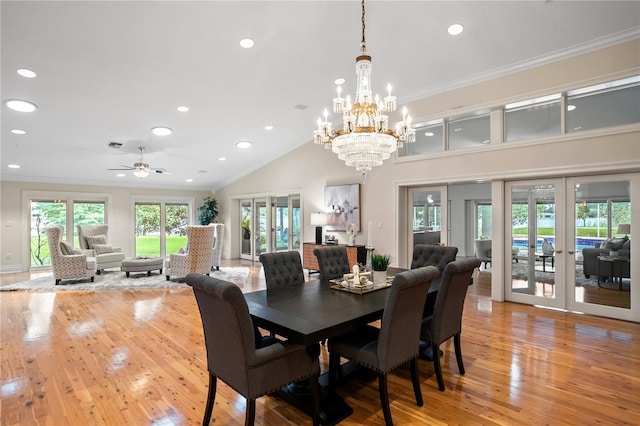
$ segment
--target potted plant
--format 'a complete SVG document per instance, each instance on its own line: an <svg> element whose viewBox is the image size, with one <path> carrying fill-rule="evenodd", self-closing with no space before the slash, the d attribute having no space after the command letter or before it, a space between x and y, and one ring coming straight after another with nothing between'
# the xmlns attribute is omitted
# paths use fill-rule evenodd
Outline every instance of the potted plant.
<svg viewBox="0 0 640 426"><path fill-rule="evenodd" d="M203 199L203 205L198 208L200 212L199 221L201 225L207 225L211 223L215 223L218 214L217 201L215 198L209 196Z"/></svg>
<svg viewBox="0 0 640 426"><path fill-rule="evenodd" d="M373 281L374 285L382 285L386 284L387 274L387 270L390 263L391 259L390 255L382 254L378 254L374 253L371 257L371 263L373 271Z"/></svg>

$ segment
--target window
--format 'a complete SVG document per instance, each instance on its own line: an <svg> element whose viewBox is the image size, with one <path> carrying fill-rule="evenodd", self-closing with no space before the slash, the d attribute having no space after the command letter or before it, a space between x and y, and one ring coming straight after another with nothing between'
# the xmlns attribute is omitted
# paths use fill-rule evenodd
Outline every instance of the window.
<svg viewBox="0 0 640 426"><path fill-rule="evenodd" d="M490 142L490 119L488 114L466 118L464 118L450 121L448 125L448 150L455 150L472 148L482 146Z"/></svg>
<svg viewBox="0 0 640 426"><path fill-rule="evenodd" d="M192 223L193 210L193 199L170 197L156 197L138 196L134 202L135 222L135 256L158 256L165 257L187 246L187 226Z"/></svg>
<svg viewBox="0 0 640 426"><path fill-rule="evenodd" d="M416 142L409 144L404 144L403 148L399 150L399 156L407 156L436 153L444 151L444 129L443 120L437 120L425 124L416 126Z"/></svg>
<svg viewBox="0 0 640 426"><path fill-rule="evenodd" d="M505 106L505 118L506 140L508 142L542 138L561 134L561 95L560 93L543 97L519 102Z"/></svg>
<svg viewBox="0 0 640 426"><path fill-rule="evenodd" d="M489 203L476 203L476 233L475 238L478 239L484 237L491 239L492 233L492 205Z"/></svg>

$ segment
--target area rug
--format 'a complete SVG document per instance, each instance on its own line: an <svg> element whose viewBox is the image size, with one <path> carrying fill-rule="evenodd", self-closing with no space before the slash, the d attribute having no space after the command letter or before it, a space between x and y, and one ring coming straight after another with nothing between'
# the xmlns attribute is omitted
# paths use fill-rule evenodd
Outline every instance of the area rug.
<svg viewBox="0 0 640 426"><path fill-rule="evenodd" d="M129 278L126 278L125 273L115 270L107 270L96 276L93 283L90 279L72 280L64 280L56 286L53 275L41 277L28 281L20 282L0 287L0 291L50 291L81 290L85 291L104 290L129 290L163 288L189 288L184 277L167 280L164 274L159 275L157 271L148 276L146 272L138 273L131 273ZM249 275L249 268L243 267L224 267L219 270L211 271L211 276L231 282L241 287L246 283Z"/></svg>
<svg viewBox="0 0 640 426"><path fill-rule="evenodd" d="M549 260L547 261L546 268L546 272L542 272L542 265L541 261L536 261L536 282L551 284L555 283L555 268L551 268ZM528 262L524 259L519 259L519 262L512 264L512 278L517 280L528 281ZM597 286L596 277L592 275L590 279L585 278L582 265L581 263L576 263L575 280L577 286Z"/></svg>

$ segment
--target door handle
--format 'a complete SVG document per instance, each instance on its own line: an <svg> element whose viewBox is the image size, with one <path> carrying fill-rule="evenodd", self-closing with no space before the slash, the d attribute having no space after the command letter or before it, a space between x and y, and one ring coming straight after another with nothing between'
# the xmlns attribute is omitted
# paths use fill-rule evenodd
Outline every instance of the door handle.
<svg viewBox="0 0 640 426"><path fill-rule="evenodd" d="M561 254L562 252L562 250L561 249L557 249L554 251L558 254Z"/></svg>
<svg viewBox="0 0 640 426"><path fill-rule="evenodd" d="M576 253L575 252L574 250L569 250L568 253L572 255Z"/></svg>

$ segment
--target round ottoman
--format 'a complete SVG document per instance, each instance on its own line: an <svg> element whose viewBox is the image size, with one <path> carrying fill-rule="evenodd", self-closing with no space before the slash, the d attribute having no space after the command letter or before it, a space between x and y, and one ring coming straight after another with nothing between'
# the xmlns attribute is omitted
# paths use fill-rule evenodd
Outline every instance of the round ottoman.
<svg viewBox="0 0 640 426"><path fill-rule="evenodd" d="M159 257L137 257L123 260L121 266L121 271L126 272L126 277L130 277L130 272L147 272L147 275L150 276L152 270L159 270L159 273L162 274L163 264L163 258Z"/></svg>

